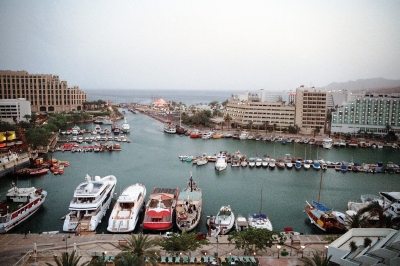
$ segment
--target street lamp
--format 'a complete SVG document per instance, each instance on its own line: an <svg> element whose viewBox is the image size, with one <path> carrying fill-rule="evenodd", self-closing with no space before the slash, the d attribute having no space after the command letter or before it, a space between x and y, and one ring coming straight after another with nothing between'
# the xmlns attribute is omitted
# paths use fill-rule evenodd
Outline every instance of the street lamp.
<svg viewBox="0 0 400 266"><path fill-rule="evenodd" d="M279 258L279 254L281 247L280 245L277 245L278 253L278 260Z"/></svg>
<svg viewBox="0 0 400 266"><path fill-rule="evenodd" d="M302 254L302 258L303 258L305 246L303 245L301 246Z"/></svg>
<svg viewBox="0 0 400 266"><path fill-rule="evenodd" d="M67 244L68 240L68 238L71 236L66 237L68 236L64 235L63 236L62 240L66 242L65 250L65 254L66 254L68 258L68 253L67 249L68 243Z"/></svg>

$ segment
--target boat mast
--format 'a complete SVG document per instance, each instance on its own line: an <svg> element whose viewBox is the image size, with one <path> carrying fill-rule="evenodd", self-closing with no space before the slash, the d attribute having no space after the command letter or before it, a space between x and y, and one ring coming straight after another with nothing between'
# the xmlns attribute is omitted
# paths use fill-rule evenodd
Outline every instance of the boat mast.
<svg viewBox="0 0 400 266"><path fill-rule="evenodd" d="M320 203L320 197L322 186L322 179L323 171L321 171L320 180L319 192L318 197L318 203Z"/></svg>
<svg viewBox="0 0 400 266"><path fill-rule="evenodd" d="M262 196L263 188L261 188L261 192L260 203L259 218L261 220L262 205Z"/></svg>
<svg viewBox="0 0 400 266"><path fill-rule="evenodd" d="M190 190L192 193L193 189L193 183L192 172L189 173L191 174L190 181Z"/></svg>

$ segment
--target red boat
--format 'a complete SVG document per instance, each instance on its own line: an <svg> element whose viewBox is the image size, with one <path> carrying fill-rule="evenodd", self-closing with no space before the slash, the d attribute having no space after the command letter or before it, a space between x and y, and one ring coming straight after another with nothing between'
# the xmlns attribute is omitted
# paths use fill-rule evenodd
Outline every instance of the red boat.
<svg viewBox="0 0 400 266"><path fill-rule="evenodd" d="M154 231L167 230L173 228L173 214L175 210L176 202L178 195L178 188L154 188L152 193L149 197L148 203L146 205L146 209L144 219L142 225L143 229Z"/></svg>
<svg viewBox="0 0 400 266"><path fill-rule="evenodd" d="M45 168L41 168L43 169L34 170L36 171L31 171L29 174L32 176L38 176L43 175L48 173L49 169Z"/></svg>

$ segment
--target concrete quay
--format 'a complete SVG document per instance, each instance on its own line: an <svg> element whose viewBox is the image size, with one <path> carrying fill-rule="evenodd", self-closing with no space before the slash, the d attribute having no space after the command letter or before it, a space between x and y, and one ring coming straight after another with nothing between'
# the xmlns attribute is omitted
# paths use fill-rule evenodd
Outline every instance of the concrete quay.
<svg viewBox="0 0 400 266"><path fill-rule="evenodd" d="M131 236L128 234L95 234L83 235L67 234L55 232L51 233L33 234L6 234L0 235L0 265L36 265L46 265L46 262L53 262L53 255L61 256L65 251L72 252L75 247L81 257L81 263L91 260L92 256L116 256L120 251L117 246ZM293 241L289 238L281 247L279 251L276 245L266 251L246 255L255 255L261 266L274 265L303 265L297 258L312 256L316 251L324 255L327 251L328 242L324 240L326 235L299 235L293 237ZM234 245L228 242L228 235L218 237L218 242L215 237L208 237L211 245L203 246L200 250L180 255L195 257L199 258L203 256L213 256L218 252L218 257L223 258L231 256L243 256L246 250L241 250L235 249ZM157 251L160 256L168 256L165 251L158 249ZM287 256L277 255L282 252L284 248L288 252ZM34 251L34 243L36 243L37 256L35 260ZM153 237L163 237L160 235L150 235Z"/></svg>

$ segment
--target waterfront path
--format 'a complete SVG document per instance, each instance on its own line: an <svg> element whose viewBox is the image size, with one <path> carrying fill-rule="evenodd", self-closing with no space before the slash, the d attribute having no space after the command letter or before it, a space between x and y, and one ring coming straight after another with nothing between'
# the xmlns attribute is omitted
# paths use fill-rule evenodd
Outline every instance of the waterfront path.
<svg viewBox="0 0 400 266"><path fill-rule="evenodd" d="M121 250L117 248L125 239L130 237L129 234L93 234L77 236L73 234L56 233L44 234L6 234L0 235L0 265L30 265L34 264L35 260L33 255L34 243L36 243L37 251L37 255L36 259L37 265L47 265L44 263L53 261L53 255L61 256L65 251L72 252L75 247L79 255L82 256L80 262L85 262L90 260L94 255L101 256L116 256ZM278 250L276 245L268 249L255 255L262 266L273 265L303 265L297 258L312 256L316 251L324 255L327 251L326 246L329 243L325 240L325 235L299 235L293 237L293 245L290 237L285 243L280 250L286 249L288 256L278 256ZM219 236L218 241L213 237L208 237L210 245L204 246L199 250L186 254L181 255L196 257L213 256L218 252L219 258L233 256L243 256L245 251L235 249L234 245L228 243L227 236ZM162 250L157 251L160 256L168 255ZM161 237L161 235L152 235L152 237ZM304 250L301 246L305 246Z"/></svg>

